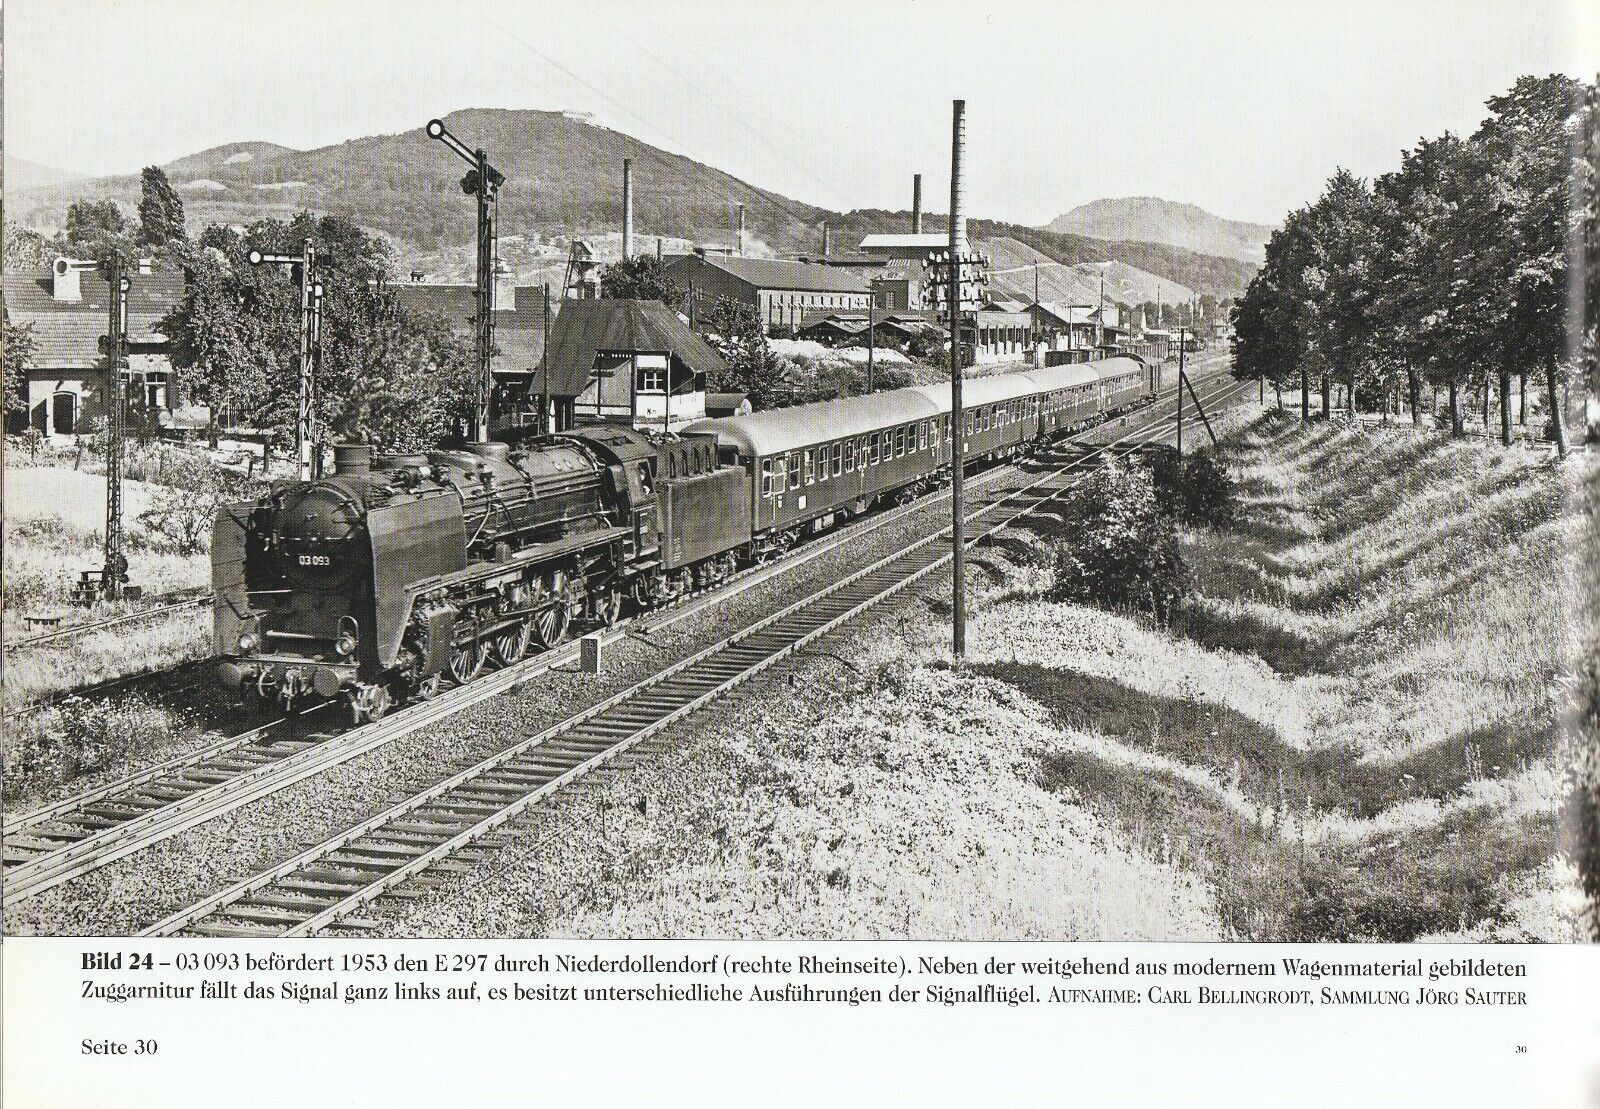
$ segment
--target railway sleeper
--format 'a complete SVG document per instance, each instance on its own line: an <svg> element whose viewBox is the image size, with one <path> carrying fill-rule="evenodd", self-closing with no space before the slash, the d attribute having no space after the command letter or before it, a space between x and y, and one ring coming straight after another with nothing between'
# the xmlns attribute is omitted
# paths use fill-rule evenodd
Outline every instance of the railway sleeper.
<svg viewBox="0 0 1600 1109"><path fill-rule="evenodd" d="M249 895L248 904L294 910L305 910L309 912L315 912L344 899L348 894L340 892L331 893L307 894L295 897L259 891Z"/></svg>
<svg viewBox="0 0 1600 1109"><path fill-rule="evenodd" d="M258 925L240 924L229 924L202 920L187 925L185 931L198 936L214 938L255 938L272 937L279 934L277 930Z"/></svg>
<svg viewBox="0 0 1600 1109"><path fill-rule="evenodd" d="M358 843L345 845L339 852L365 860L397 860L403 863L427 852L410 845L394 844L365 839Z"/></svg>
<svg viewBox="0 0 1600 1109"><path fill-rule="evenodd" d="M291 925L301 923L318 911L314 906L306 905L306 911L298 912L267 906L254 906L242 903L234 903L221 910L221 915L238 920L269 925Z"/></svg>
<svg viewBox="0 0 1600 1109"><path fill-rule="evenodd" d="M301 893L312 898L328 897L334 900L341 900L363 886L363 881L353 879L347 882L338 883L293 877L280 879L267 888L295 893Z"/></svg>

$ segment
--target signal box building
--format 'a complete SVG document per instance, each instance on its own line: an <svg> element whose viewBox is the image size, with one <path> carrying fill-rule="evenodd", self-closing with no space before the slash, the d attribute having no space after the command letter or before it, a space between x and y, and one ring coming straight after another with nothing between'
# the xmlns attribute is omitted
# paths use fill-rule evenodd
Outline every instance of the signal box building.
<svg viewBox="0 0 1600 1109"><path fill-rule="evenodd" d="M708 312L722 298L753 306L766 330L777 328L798 329L807 313L843 309L867 310L872 293L870 284L858 274L843 268L795 260L695 253L678 257L669 268L673 280L690 294L696 313Z"/></svg>
<svg viewBox="0 0 1600 1109"><path fill-rule="evenodd" d="M0 278L0 305L9 323L30 329L34 348L25 366L27 411L24 417L7 416L7 431L20 432L28 427L53 440L91 433L93 421L105 415L105 358L101 347L109 327L109 290L105 279L89 261L60 257L46 270L6 274ZM128 320L129 367L124 374L125 412L130 433L142 424L151 431L171 424L179 400L172 372L169 338L160 331L160 321L180 301L184 285L181 272L147 265L129 271Z"/></svg>
<svg viewBox="0 0 1600 1109"><path fill-rule="evenodd" d="M555 318L548 355L548 387L557 431L582 423L619 422L643 430L674 430L707 414L707 378L722 376L727 367L722 358L660 300L566 300Z"/></svg>

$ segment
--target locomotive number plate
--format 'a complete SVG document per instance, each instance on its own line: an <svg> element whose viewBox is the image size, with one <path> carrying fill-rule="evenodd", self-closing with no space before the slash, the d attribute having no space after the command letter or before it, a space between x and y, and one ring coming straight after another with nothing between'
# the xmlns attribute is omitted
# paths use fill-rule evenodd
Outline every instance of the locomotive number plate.
<svg viewBox="0 0 1600 1109"><path fill-rule="evenodd" d="M298 564L303 567L326 566L331 565L331 556L315 554L305 554L298 556Z"/></svg>

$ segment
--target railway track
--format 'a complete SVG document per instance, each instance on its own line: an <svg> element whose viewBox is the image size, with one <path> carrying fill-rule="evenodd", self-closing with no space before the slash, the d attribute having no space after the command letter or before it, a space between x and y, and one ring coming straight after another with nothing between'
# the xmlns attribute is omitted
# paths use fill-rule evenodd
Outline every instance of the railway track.
<svg viewBox="0 0 1600 1109"><path fill-rule="evenodd" d="M950 560L948 529L934 532L832 584L825 585L718 642L551 727L545 729L301 853L157 922L142 935L249 936L307 936L327 929L360 930L372 924L350 914L428 871L459 869L480 842L557 791L612 762L682 718L796 652L853 617L917 583ZM1170 417L1070 460L1015 489L979 492L966 519L976 526L967 546L977 545L1054 501L1083 479L1081 463L1107 454L1128 439L1143 437L1140 445L1166 435L1176 424ZM1233 382L1212 395L1225 401L1249 386Z"/></svg>
<svg viewBox="0 0 1600 1109"><path fill-rule="evenodd" d="M43 646L53 643L62 642L97 632L157 618L164 615L209 606L213 600L209 594L200 594L164 604L153 606L137 611L90 622L70 625L37 635L18 639L7 644L7 650L19 650Z"/></svg>
<svg viewBox="0 0 1600 1109"><path fill-rule="evenodd" d="M546 671L576 659L578 645L568 644L489 674L381 720L337 734L314 733L297 738L286 737L282 720L236 736L89 792L6 821L3 880L6 904L17 903L230 811L368 753L534 679ZM873 517L807 545L780 562L746 570L730 582L673 606L622 622L604 635L607 643L644 630L668 627L864 536L941 502L949 493L945 491ZM1000 466L968 480L968 488L977 493L1014 471ZM1171 402L1166 396L1141 417ZM1102 425L1083 434L1091 435L1106 428Z"/></svg>

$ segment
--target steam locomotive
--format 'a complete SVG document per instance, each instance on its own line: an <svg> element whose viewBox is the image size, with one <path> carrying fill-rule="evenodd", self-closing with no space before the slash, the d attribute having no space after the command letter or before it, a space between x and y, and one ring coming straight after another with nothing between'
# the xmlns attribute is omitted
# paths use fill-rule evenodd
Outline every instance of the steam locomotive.
<svg viewBox="0 0 1600 1109"><path fill-rule="evenodd" d="M653 434L600 423L521 442L470 443L419 454L372 455L364 445L336 448L333 475L313 482L283 482L257 501L227 506L218 514L212 543L215 651L220 681L254 700L289 705L309 696L342 700L355 723L380 717L395 703L435 696L446 682L466 683L491 663L509 666L533 650L561 644L576 627L610 625L627 606L646 610L725 579L743 566L779 556L798 541L886 501L907 502L949 480L953 435L948 387L937 384L693 423L677 435ZM1158 374L1136 357L1117 358L971 379L965 388L964 464L1001 459L1155 399Z"/></svg>

